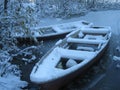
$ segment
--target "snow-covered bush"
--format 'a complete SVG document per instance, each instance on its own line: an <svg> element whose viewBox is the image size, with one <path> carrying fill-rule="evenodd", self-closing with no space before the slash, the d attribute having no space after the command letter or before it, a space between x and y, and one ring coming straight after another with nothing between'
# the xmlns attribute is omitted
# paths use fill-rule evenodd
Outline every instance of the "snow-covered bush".
<svg viewBox="0 0 120 90"><path fill-rule="evenodd" d="M14 21L13 25L14 23L13 31L24 32L28 35L31 36L32 36L30 30L31 32L31 27L35 27L37 23L37 18L36 9L36 5L34 3L30 3L29 1L29 3L24 1L18 0L13 0L9 2L8 14L11 18L12 16L12 21ZM14 35L14 32L13 33Z"/></svg>
<svg viewBox="0 0 120 90"><path fill-rule="evenodd" d="M91 8L91 10L105 10L118 9L120 8L120 1L115 0L117 1L104 0L103 1L99 0L94 0L94 4Z"/></svg>
<svg viewBox="0 0 120 90"><path fill-rule="evenodd" d="M118 9L120 8L120 2L118 0L110 2L110 0L36 0L36 6L38 10L37 11L37 15L38 13L39 17L48 17L46 16L53 17L62 17L60 18L66 17L70 17L74 15L82 15L89 11L90 10L99 10Z"/></svg>
<svg viewBox="0 0 120 90"><path fill-rule="evenodd" d="M2 89L5 90L20 90L20 88L27 86L27 82L22 81L20 80L21 74L21 70L20 72L19 66L16 65L11 63L11 62L13 59L15 54L20 52L25 54L26 55L32 56L32 52L28 52L31 50L27 50L27 49L22 52L23 51L19 49L16 44L17 42L15 38L11 35L14 34L14 31L17 30L30 33L29 32L29 30L36 25L36 15L34 15L35 9L35 4L33 3L28 3L23 1L25 0L8 0L7 10L6 12L2 11L0 11L1 12L0 17L0 90ZM29 61L35 60L36 56L35 58L34 54L32 58L31 56L29 59L24 58L25 61L26 59L26 62L31 62ZM16 56L19 55L18 53ZM2 4L4 5L3 2ZM2 8L1 6L0 9Z"/></svg>
<svg viewBox="0 0 120 90"><path fill-rule="evenodd" d="M9 74L13 74L20 75L20 72L17 72L18 67L15 65L11 65L10 60L11 62L12 58L9 54L8 52L4 51L0 51L0 76L3 77L8 75Z"/></svg>
<svg viewBox="0 0 120 90"><path fill-rule="evenodd" d="M12 59L12 58L8 52L0 50L0 90L3 90L1 89L6 90L20 90L20 88L22 88L26 86L27 86L27 82L23 81L20 80L20 73L21 73L18 66L16 65L11 64L10 62Z"/></svg>
<svg viewBox="0 0 120 90"><path fill-rule="evenodd" d="M89 11L90 10L98 10L115 9L119 9L120 7L120 1L118 0L114 1L106 0L9 0L8 7L10 13L8 13L12 15L19 14L15 16L21 16L21 12L24 17L26 14L27 18L26 18L23 20L23 17L20 19L22 19L22 23L24 21L24 22L33 21L31 22L36 21L35 18L36 20L36 15L38 16L37 18L42 17L69 17L75 15L82 15ZM34 25L35 22L31 24L32 25ZM27 13L23 13L25 12L27 11ZM3 6L4 5L0 6L3 7ZM29 17L31 18L27 19ZM28 25L29 27L29 24Z"/></svg>
<svg viewBox="0 0 120 90"><path fill-rule="evenodd" d="M37 59L39 54L40 56L39 47L40 46L32 46L28 47L22 50L20 50L15 54L11 55L18 60L21 60L25 62L26 64L31 62L35 60L36 60L36 57Z"/></svg>
<svg viewBox="0 0 120 90"><path fill-rule="evenodd" d="M27 82L23 81L20 80L20 77L14 75L10 75L6 77L0 77L0 90L21 90L21 88L23 88L27 86Z"/></svg>
<svg viewBox="0 0 120 90"><path fill-rule="evenodd" d="M35 14L36 10L36 5L34 3L26 2L26 0L8 0L7 7L7 9L5 13L4 10L1 12L0 17L0 41L1 39L0 44L0 48L5 49L7 48L7 51L9 47L12 48L14 48L10 46L14 46L15 48L15 45L14 45L16 41L13 36L15 31L22 32L24 32L31 37L32 37L31 32L31 27L35 27L35 26L37 23L37 14Z"/></svg>
<svg viewBox="0 0 120 90"><path fill-rule="evenodd" d="M53 17L70 17L68 16L78 14L85 13L87 11L86 7L86 3L85 5L84 1L76 0L36 0L37 10L38 8L38 15L39 13L40 17L44 17L48 16Z"/></svg>

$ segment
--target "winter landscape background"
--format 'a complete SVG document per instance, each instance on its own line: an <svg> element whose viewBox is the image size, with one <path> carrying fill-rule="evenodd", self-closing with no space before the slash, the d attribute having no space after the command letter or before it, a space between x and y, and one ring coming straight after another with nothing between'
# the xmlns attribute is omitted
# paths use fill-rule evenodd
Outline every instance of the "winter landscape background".
<svg viewBox="0 0 120 90"><path fill-rule="evenodd" d="M30 30L31 30L35 27L48 25L55 24L70 22L82 20L86 20L87 21L92 22L97 26L111 26L112 30L112 36L111 41L109 45L108 50L103 57L101 63L100 61L100 65L102 63L101 67L95 66L92 68L96 70L97 67L97 75L96 72L94 72L91 77L91 71L88 75L88 78L84 77L83 82L95 82L91 85L87 85L82 88L87 88L94 89L99 88L96 90L107 90L116 90L120 88L118 84L120 82L119 77L120 69L119 71L120 65L120 61L119 63L120 57L120 43L119 39L120 31L120 1L118 0L1 0L0 3L0 90L19 90L24 88L25 87L29 89L38 89L39 87L30 83L29 79L29 75L34 65L38 60L42 56L54 45L56 41L60 39L61 38L58 38L54 40L42 41L36 41L36 44L26 45L25 44L19 45L17 41L13 36L12 38L12 34L14 34L14 30L18 30L20 31L27 32L29 36L30 35L31 35ZM76 81L70 85L66 86L65 89L73 90L76 89L81 89L81 85L79 80ZM97 76L98 75L100 79L96 80L92 79L95 75L97 78ZM113 80L117 83L113 84L111 81ZM31 38L35 39L32 35ZM100 67L104 68L104 70L100 68ZM112 73L112 76L108 75ZM27 70L28 72L25 71ZM117 78L112 78L115 77ZM111 78L112 80L110 81Z"/></svg>

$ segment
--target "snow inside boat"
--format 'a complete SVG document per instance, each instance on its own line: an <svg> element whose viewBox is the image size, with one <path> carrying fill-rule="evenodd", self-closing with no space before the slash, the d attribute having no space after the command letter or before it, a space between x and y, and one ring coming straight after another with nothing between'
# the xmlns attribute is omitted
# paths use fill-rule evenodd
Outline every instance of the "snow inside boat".
<svg viewBox="0 0 120 90"><path fill-rule="evenodd" d="M34 37L40 39L42 38L43 39L47 38L48 36L48 38L53 37L59 37L61 35L65 35L69 33L74 30L80 29L82 27L91 27L93 24L83 20L82 20L80 21L79 21L67 23L55 25L53 25L42 27L30 28L32 29L28 31L24 30L25 31L16 30L15 33L12 34L13 37L20 38L27 38Z"/></svg>
<svg viewBox="0 0 120 90"><path fill-rule="evenodd" d="M107 46L111 36L110 27L89 27L85 27L80 30L78 30L74 31L67 35L65 39L61 40L59 40L51 50L46 53L34 67L30 75L30 80L35 83L40 84L46 87L49 87L49 85L52 85L52 87L56 87L58 86L60 87L68 83L76 77L78 76L86 69L94 63L99 60L105 50ZM54 90L53 88L52 90Z"/></svg>

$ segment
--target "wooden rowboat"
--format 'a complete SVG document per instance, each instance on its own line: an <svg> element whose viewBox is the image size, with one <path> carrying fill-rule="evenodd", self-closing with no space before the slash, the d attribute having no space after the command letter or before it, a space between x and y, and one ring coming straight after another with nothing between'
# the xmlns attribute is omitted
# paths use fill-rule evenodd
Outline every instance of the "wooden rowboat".
<svg viewBox="0 0 120 90"><path fill-rule="evenodd" d="M20 30L13 31L15 32L11 35L14 37L18 39L19 40L24 38L25 39L35 38L40 39L47 39L59 37L67 34L74 30L79 29L82 27L90 27L94 24L92 23L90 23L86 21L83 20L74 22L60 24L56 25L53 25L41 27L31 28L32 29L28 31L24 30L26 31L18 31Z"/></svg>
<svg viewBox="0 0 120 90"><path fill-rule="evenodd" d="M44 87L43 88L43 89L48 90L57 90L56 88L62 87L74 79L78 76L85 70L89 67L94 63L98 61L102 55L105 50L107 46L111 36L110 27L88 27L85 28L85 27L80 30L78 30L74 31L67 35L65 39L61 40L59 40L51 50L46 53L34 67L30 75L30 80L35 83L39 84Z"/></svg>

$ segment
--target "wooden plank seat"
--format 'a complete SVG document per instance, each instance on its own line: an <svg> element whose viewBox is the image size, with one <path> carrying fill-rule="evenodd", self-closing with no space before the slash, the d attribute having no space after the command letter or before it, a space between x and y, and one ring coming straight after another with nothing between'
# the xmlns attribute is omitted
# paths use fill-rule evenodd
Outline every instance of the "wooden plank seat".
<svg viewBox="0 0 120 90"><path fill-rule="evenodd" d="M73 38L68 38L67 41L68 42L70 47L68 48L73 49L87 51L95 51L101 48L101 45L107 41L105 40L93 40L89 39L91 40L87 39L83 39ZM70 46L70 44L71 44L71 45Z"/></svg>

